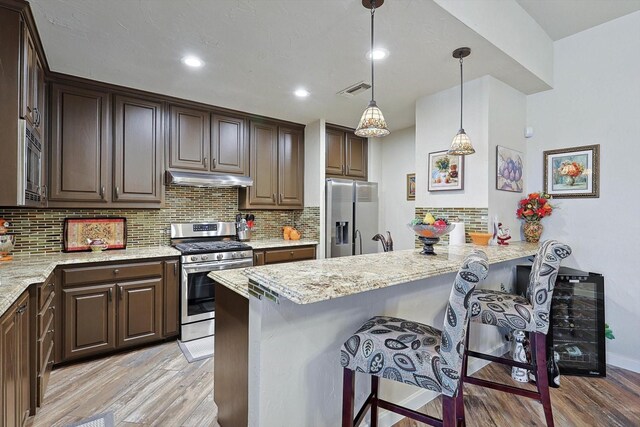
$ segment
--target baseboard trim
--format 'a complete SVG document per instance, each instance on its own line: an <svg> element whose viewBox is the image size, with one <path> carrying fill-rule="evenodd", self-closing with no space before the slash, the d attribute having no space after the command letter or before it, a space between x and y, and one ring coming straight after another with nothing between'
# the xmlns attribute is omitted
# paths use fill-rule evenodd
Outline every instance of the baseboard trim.
<svg viewBox="0 0 640 427"><path fill-rule="evenodd" d="M438 396L433 396L433 393L425 389L417 389L419 390L409 396L397 404L416 410L427 404L428 403ZM381 427L390 427L403 419L403 416L390 411L382 410L378 418L378 425ZM472 374L491 362L480 359L469 359L468 373ZM509 343L504 343L499 345L492 350L486 353L496 356L500 356L509 351ZM369 427L369 423L365 423L366 427Z"/></svg>
<svg viewBox="0 0 640 427"><path fill-rule="evenodd" d="M607 364L632 371L640 374L640 360L631 358L618 354L610 352L607 352L606 356L606 360Z"/></svg>

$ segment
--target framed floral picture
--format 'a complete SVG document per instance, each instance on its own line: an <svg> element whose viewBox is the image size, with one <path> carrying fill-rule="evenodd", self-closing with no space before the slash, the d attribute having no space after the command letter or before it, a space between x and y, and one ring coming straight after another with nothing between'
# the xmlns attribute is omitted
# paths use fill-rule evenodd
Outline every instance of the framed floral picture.
<svg viewBox="0 0 640 427"><path fill-rule="evenodd" d="M442 151L429 153L428 158L428 192L438 191L461 190L464 188L464 156L450 155L448 155L446 150Z"/></svg>
<svg viewBox="0 0 640 427"><path fill-rule="evenodd" d="M415 173L410 173L412 174L407 174L407 189L406 196L408 201L410 201L415 200L416 188L416 182Z"/></svg>
<svg viewBox="0 0 640 427"><path fill-rule="evenodd" d="M516 192L523 192L524 184L524 160L523 153L503 146L496 146L496 189L505 191Z"/></svg>
<svg viewBox="0 0 640 427"><path fill-rule="evenodd" d="M545 192L556 198L599 198L599 145L591 145L554 150L544 151L544 184Z"/></svg>

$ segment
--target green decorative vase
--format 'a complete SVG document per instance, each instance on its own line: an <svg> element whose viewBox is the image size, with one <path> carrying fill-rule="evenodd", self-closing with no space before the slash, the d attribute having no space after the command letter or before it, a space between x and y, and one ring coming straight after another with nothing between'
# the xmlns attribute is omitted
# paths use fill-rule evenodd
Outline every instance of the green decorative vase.
<svg viewBox="0 0 640 427"><path fill-rule="evenodd" d="M526 242L533 243L538 243L541 237L543 231L543 227L540 221L525 221L523 225L523 233L525 237Z"/></svg>

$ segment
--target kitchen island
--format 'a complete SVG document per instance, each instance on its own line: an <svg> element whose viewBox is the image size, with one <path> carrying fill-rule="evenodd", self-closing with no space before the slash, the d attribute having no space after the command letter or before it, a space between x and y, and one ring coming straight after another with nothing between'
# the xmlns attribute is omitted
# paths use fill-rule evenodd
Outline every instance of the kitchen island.
<svg viewBox="0 0 640 427"><path fill-rule="evenodd" d="M365 321L375 315L398 316L442 328L444 311L455 275L466 255L474 248L485 250L490 264L489 276L482 287L499 290L501 284L508 288L514 282L515 266L536 252L538 245L516 242L506 247L465 245L436 247L437 257L421 256L418 249L257 267L211 273L210 277L216 282L216 332L214 398L218 406L218 421L221 426L327 426L340 424L342 379L342 369L339 362L341 344ZM391 381L381 380L381 397L417 409L437 395L429 391ZM501 354L507 348L497 328L483 328L473 334L470 347L487 353ZM367 376L357 377L356 405L362 402L368 393ZM394 414L382 413L379 425L390 425L398 419ZM468 371L473 372L481 367L472 363Z"/></svg>

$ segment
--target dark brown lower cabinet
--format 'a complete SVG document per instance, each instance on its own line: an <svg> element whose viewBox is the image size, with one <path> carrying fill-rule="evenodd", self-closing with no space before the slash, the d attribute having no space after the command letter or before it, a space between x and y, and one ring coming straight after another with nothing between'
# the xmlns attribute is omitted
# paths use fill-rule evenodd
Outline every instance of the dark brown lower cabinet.
<svg viewBox="0 0 640 427"><path fill-rule="evenodd" d="M63 312L64 338L63 359L66 361L102 353L114 350L116 345L115 326L116 317L114 296L115 284L104 284L62 290L63 296Z"/></svg>
<svg viewBox="0 0 640 427"><path fill-rule="evenodd" d="M179 294L180 288L180 266L178 260L173 260L169 261L165 261L164 278L165 282L164 291L164 336L167 337L179 334L179 324L180 320L179 315L179 304L180 298Z"/></svg>
<svg viewBox="0 0 640 427"><path fill-rule="evenodd" d="M143 280L126 282L117 284L119 297L118 306L118 332L117 347L122 348L162 339L162 276Z"/></svg>
<svg viewBox="0 0 640 427"><path fill-rule="evenodd" d="M30 411L30 367L29 358L30 346L29 295L26 291L18 300L0 319L0 409L0 427L6 427L21 426L29 415Z"/></svg>
<svg viewBox="0 0 640 427"><path fill-rule="evenodd" d="M254 266L258 266L262 265L307 260L316 259L316 245L311 245L309 246L301 246L285 248L275 248L259 250L254 250Z"/></svg>

